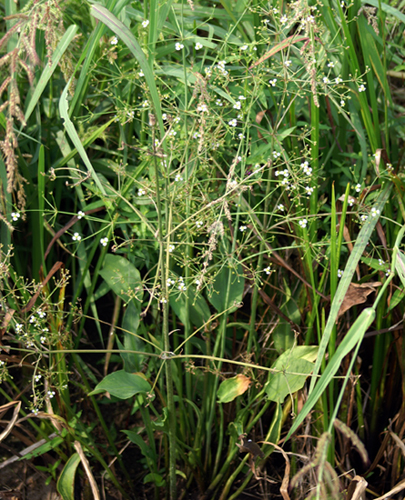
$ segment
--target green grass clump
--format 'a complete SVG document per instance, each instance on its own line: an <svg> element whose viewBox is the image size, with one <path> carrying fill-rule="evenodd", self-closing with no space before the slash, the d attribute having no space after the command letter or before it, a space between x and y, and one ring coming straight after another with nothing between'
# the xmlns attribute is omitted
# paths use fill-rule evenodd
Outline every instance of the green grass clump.
<svg viewBox="0 0 405 500"><path fill-rule="evenodd" d="M234 499L252 487L257 495L293 494L297 498L344 498L354 470L365 476L374 495L385 495L398 478L403 459L395 446L382 452L377 437L397 415L394 433L402 439L402 343L400 335L405 279L403 250L403 127L401 100L391 76L401 71L403 14L388 4L300 1L283 4L252 2L155 2L57 3L46 0L18 7L7 1L0 43L3 81L0 96L2 211L1 307L4 350L0 363L3 399L23 403L16 409L47 443L37 453L53 452L58 465L43 468L64 499L73 498L73 479L82 484L83 450L91 464L84 468L96 499L102 474L125 497L182 498L189 493L207 499ZM377 465L387 471L385 479L375 479ZM362 460L347 452L349 446L358 451Z"/></svg>

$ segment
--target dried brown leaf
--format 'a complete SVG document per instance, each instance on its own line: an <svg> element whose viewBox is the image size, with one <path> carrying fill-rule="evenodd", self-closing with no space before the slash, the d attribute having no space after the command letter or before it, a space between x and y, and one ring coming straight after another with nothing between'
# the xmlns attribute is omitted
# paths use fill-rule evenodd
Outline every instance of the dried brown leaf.
<svg viewBox="0 0 405 500"><path fill-rule="evenodd" d="M345 296L342 304L339 311L338 316L339 317L352 307L366 302L368 295L376 291L376 287L381 286L381 282L373 282L371 283L367 283L361 284L351 283L347 292Z"/></svg>

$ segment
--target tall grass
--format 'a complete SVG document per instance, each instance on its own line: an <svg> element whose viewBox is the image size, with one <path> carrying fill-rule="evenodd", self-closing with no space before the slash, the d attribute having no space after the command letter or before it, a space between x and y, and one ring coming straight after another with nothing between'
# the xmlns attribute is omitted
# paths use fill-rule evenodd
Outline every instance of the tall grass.
<svg viewBox="0 0 405 500"><path fill-rule="evenodd" d="M365 475L375 496L387 493L400 479L402 459L394 442L403 435L403 398L392 397L403 385L401 325L405 277L402 243L404 220L400 104L388 72L397 70L403 48L400 11L381 2L374 10L358 1L346 2L271 4L221 1L214 7L204 2L107 2L89 6L72 2L63 9L46 0L17 9L7 1L2 42L3 83L0 124L3 128L1 266L4 353L0 355L1 393L6 401L22 401L20 425L30 426L48 442L35 453L53 452L59 463L44 468L64 499L73 498L75 486L87 476L96 499L106 479L125 498L183 498L189 493L207 499L235 499L250 488L267 499L281 492L283 498L342 498L354 477L352 468ZM392 442L376 438L391 423ZM387 470L384 480L375 478L377 465Z"/></svg>

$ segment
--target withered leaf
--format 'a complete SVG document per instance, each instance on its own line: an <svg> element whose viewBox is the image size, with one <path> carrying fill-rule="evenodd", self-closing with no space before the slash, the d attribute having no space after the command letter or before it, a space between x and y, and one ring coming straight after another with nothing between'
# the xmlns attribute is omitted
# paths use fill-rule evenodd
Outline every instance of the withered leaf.
<svg viewBox="0 0 405 500"><path fill-rule="evenodd" d="M355 305L361 304L367 301L367 296L371 293L376 291L376 287L381 286L381 282L372 282L361 284L351 283L338 313L338 318L342 315L348 310Z"/></svg>

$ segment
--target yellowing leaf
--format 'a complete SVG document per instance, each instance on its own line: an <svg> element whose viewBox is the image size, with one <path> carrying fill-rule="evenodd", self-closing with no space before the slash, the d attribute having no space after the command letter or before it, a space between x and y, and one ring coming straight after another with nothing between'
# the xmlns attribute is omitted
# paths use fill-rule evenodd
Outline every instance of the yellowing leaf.
<svg viewBox="0 0 405 500"><path fill-rule="evenodd" d="M237 397L243 394L250 387L251 379L242 374L239 374L235 376L222 382L218 390L218 399L220 403L227 403L233 401Z"/></svg>

